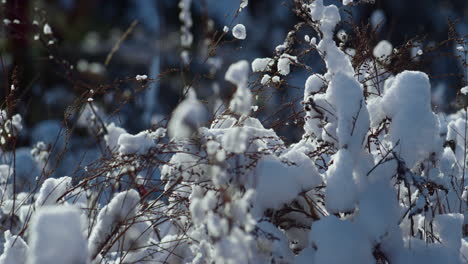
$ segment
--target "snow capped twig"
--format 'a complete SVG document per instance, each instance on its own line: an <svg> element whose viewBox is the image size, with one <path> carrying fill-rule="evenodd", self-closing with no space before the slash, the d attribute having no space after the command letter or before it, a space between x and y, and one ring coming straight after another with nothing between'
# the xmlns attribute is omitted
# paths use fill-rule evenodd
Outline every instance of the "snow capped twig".
<svg viewBox="0 0 468 264"><path fill-rule="evenodd" d="M143 81L147 80L148 76L146 75L136 75L135 79L138 81Z"/></svg>
<svg viewBox="0 0 468 264"><path fill-rule="evenodd" d="M68 206L50 207L42 207L36 215L31 227L31 236L29 241L30 249L28 253L28 263L39 264L43 264L56 262L61 263L88 263L88 251L85 238L82 232L82 225L80 213L78 209Z"/></svg>
<svg viewBox="0 0 468 264"><path fill-rule="evenodd" d="M138 192L134 190L129 190L115 195L109 203L99 211L96 224L91 233L88 244L89 253L92 259L96 258L105 245L105 242L118 232L118 228L127 221L135 217L140 199Z"/></svg>
<svg viewBox="0 0 468 264"><path fill-rule="evenodd" d="M43 29L43 33L46 35L50 35L52 34L52 30L50 26L48 26L50 25L46 23L45 25L44 23Z"/></svg>

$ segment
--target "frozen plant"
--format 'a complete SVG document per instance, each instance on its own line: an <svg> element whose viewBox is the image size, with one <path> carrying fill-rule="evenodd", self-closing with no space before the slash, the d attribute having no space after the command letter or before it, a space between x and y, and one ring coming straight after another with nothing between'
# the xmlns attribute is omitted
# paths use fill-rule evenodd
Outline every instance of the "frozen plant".
<svg viewBox="0 0 468 264"><path fill-rule="evenodd" d="M212 111L197 83L183 88L183 96L168 118L150 128L129 132L107 116L94 102L86 102L76 122L97 140L100 152L83 170L79 176L70 169L70 176L45 174L38 171L52 171L48 145L38 140L33 149L5 149L0 164L0 217L3 236L0 263L257 263L425 263L468 263L468 244L466 233L468 220L467 147L468 115L466 107L450 115L436 114L431 107L431 83L428 75L422 72L405 70L392 73L386 70L396 53L391 42L382 40L366 54L349 54L342 44L348 44L348 32L336 35L342 14L337 6L324 4L323 0L308 1L294 0L294 10L304 20L293 27L268 57L237 61L228 66L224 76L226 83L212 85L219 111ZM300 27L309 27L313 34L305 38L307 52L316 52L323 62L323 72L312 72L304 81L300 96L302 101L301 122L288 121L286 125L297 126L302 132L300 139L288 144L261 115L261 90L271 85L281 89L296 68L310 69L297 42ZM183 47L185 52L192 45L190 1L182 0L179 4ZM13 139L21 133L21 117L1 111L1 135ZM245 27L240 23L231 30L235 38L246 39ZM233 90L225 102L218 97L222 84ZM16 181L27 178L31 188L19 187ZM138 75L130 80L147 81L147 75ZM353 5L363 1L344 0L343 5ZM352 58L363 55L362 63L354 64ZM242 0L238 12L247 7L248 1ZM221 62L212 61L213 68L221 68Z"/></svg>

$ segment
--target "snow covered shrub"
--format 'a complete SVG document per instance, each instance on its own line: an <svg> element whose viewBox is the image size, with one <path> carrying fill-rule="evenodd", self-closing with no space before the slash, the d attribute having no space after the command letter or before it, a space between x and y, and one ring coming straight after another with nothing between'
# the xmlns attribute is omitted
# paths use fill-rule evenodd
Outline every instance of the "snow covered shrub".
<svg viewBox="0 0 468 264"><path fill-rule="evenodd" d="M448 116L432 111L430 79L425 73L416 71L391 72L387 68L398 56L389 42L380 42L368 55L354 54L341 43L347 39L342 31L336 39L337 27L342 19L338 6L324 4L322 0L308 1L294 0L294 11L304 20L289 32L284 42L277 46L271 58L258 58L250 62L241 60L229 66L223 78L236 89L229 102L217 101L208 107L193 86L184 88L184 98L175 109L166 124L132 134L114 122L106 122L96 110L93 98L88 98L79 122L92 135L96 137L101 150L100 157L85 166L83 175L74 177L61 175L53 178L49 158L54 154L42 140L21 161L30 171L17 167L18 153L5 153L0 170L0 227L4 234L0 263L350 263L468 263L467 221L468 191L466 186L468 113L466 108ZM308 67L301 60L301 49L297 49L296 36L300 28L307 26L314 30L315 37L306 36L304 49L318 53L326 67L324 72L311 74L303 83L301 139L290 145L257 117L259 90L251 89L255 84L264 88L280 86L297 66ZM180 1L183 49L189 48L193 37L191 33L190 1ZM4 130L15 135L21 131L21 116L10 117L2 110L0 123ZM248 40L247 28L240 23L232 30L237 41ZM16 177L29 179L30 190L16 187ZM185 49L181 55L184 64L190 63ZM243 0L237 12L241 12L249 3ZM138 82L147 81L147 76L137 75Z"/></svg>

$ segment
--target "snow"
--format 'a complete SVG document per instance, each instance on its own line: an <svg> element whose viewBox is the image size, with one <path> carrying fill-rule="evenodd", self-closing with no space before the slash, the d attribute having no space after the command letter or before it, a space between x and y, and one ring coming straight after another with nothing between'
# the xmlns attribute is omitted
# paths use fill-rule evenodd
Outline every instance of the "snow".
<svg viewBox="0 0 468 264"><path fill-rule="evenodd" d="M193 201L190 205L190 211L195 223L202 222L205 217L207 213L211 213L215 209L217 202L216 194L212 191L208 191L204 196L203 191L200 187L194 187L189 198ZM227 233L227 228L224 224L219 223L221 228L218 230L213 230L216 232L220 232L224 234ZM223 232L224 227L226 228L225 232Z"/></svg>
<svg viewBox="0 0 468 264"><path fill-rule="evenodd" d="M186 97L177 107L174 111L168 125L168 129L169 135L172 139L184 139L189 138L199 129L197 128L207 121L207 117L208 113L205 107L196 97L195 91L191 87L187 93Z"/></svg>
<svg viewBox="0 0 468 264"><path fill-rule="evenodd" d="M7 264L26 263L26 259L28 250L28 246L23 239L19 236L11 234L10 230L6 230L4 233L4 237L5 241L3 254L0 255L0 264Z"/></svg>
<svg viewBox="0 0 468 264"><path fill-rule="evenodd" d="M5 183L9 180L11 175L13 172L13 170L9 166L5 164L1 164L0 167L0 184L4 184Z"/></svg>
<svg viewBox="0 0 468 264"><path fill-rule="evenodd" d="M310 41L310 43L312 46L316 46L317 42L317 39L314 37L312 37Z"/></svg>
<svg viewBox="0 0 468 264"><path fill-rule="evenodd" d="M293 255L289 247L289 242L287 238L284 233L280 231L277 227L269 222L259 222L258 227L264 235L259 236L257 239L257 244L260 249L265 252L272 252L271 261L265 261L262 263L276 263L275 259L276 260L289 259L293 259ZM276 239L272 240L270 239L273 235Z"/></svg>
<svg viewBox="0 0 468 264"><path fill-rule="evenodd" d="M365 191L359 195L359 213L356 219L356 222L363 227L365 233L368 234L370 241L380 242L388 232L392 232L392 228L397 225L400 218L400 208L397 202L397 194L395 191L387 181L387 178L382 178L377 181L367 186Z"/></svg>
<svg viewBox="0 0 468 264"><path fill-rule="evenodd" d="M87 70L92 73L98 75L104 73L106 69L105 68L101 63L95 62L91 62L93 63L90 63Z"/></svg>
<svg viewBox="0 0 468 264"><path fill-rule="evenodd" d="M230 103L229 107L232 112L242 115L247 115L250 113L252 104L252 94L250 90L247 86L248 77L249 71L249 63L244 60L235 63L230 66L226 72L225 77L226 80L236 85L237 89Z"/></svg>
<svg viewBox="0 0 468 264"><path fill-rule="evenodd" d="M448 151L447 147L444 152L444 164L446 168L455 167L454 169L462 170L462 168L456 168L463 166L464 160L465 147L464 132L467 125L466 118L466 111L462 110L449 117L447 128L447 135L446 140L453 141L454 145L454 150ZM453 164L454 162L461 165L455 166Z"/></svg>
<svg viewBox="0 0 468 264"><path fill-rule="evenodd" d="M460 253L461 259L466 261L467 259L468 261L468 241L467 243L466 238L463 238L461 241L462 245L461 246Z"/></svg>
<svg viewBox="0 0 468 264"><path fill-rule="evenodd" d="M252 63L252 71L255 72L259 72L270 71L272 66L274 65L274 59L270 58L256 58Z"/></svg>
<svg viewBox="0 0 468 264"><path fill-rule="evenodd" d="M270 75L266 74L264 74L260 82L262 85L265 85L269 83L272 79Z"/></svg>
<svg viewBox="0 0 468 264"><path fill-rule="evenodd" d="M330 83L326 95L327 101L331 103L336 110L335 114L338 121L336 129L336 133L340 148L349 148L351 152L355 153L360 150L369 127L369 114L362 93L362 88L356 80L343 73L339 72L333 77Z"/></svg>
<svg viewBox="0 0 468 264"><path fill-rule="evenodd" d="M118 138L117 143L119 147L119 152L121 155L138 154L146 154L151 148L155 146L155 143L153 139L150 135L149 131L142 131L135 135L133 135L126 133L122 133Z"/></svg>
<svg viewBox="0 0 468 264"><path fill-rule="evenodd" d="M370 117L370 124L372 128L376 128L379 124L381 122L385 119L386 115L384 110L382 107L382 97L374 97L368 101L368 109Z"/></svg>
<svg viewBox="0 0 468 264"><path fill-rule="evenodd" d="M309 5L310 13L311 18L316 21L320 21L319 25L320 29L323 34L323 37L317 46L317 49L324 54L324 58L326 66L330 74L333 74L340 71L350 76L354 76L354 71L350 61L344 52L337 47L333 39L335 26L341 21L339 10L335 5L323 6L323 0L317 0Z"/></svg>
<svg viewBox="0 0 468 264"><path fill-rule="evenodd" d="M48 26L50 25L46 23L45 25L44 23L43 32L45 35L50 35L52 34L52 30L50 26Z"/></svg>
<svg viewBox="0 0 468 264"><path fill-rule="evenodd" d="M35 203L36 208L47 205L54 205L57 203L57 199L66 193L67 190L71 188L71 183L72 179L66 176L56 179L52 178L46 179L42 185Z"/></svg>
<svg viewBox="0 0 468 264"><path fill-rule="evenodd" d="M321 29L324 31L324 39L333 36L333 30L338 23L339 23L341 19L338 8L334 5L331 5L324 7L322 1L321 1L316 4L318 8L321 4L323 8L320 20Z"/></svg>
<svg viewBox="0 0 468 264"><path fill-rule="evenodd" d="M327 216L316 222L312 226L312 230L310 233L310 240L316 245L317 249L313 263L328 264L334 264L338 263L342 264L363 263L376 263L372 253L373 249L370 243L364 235L361 229L349 220L341 220L334 216Z"/></svg>
<svg viewBox="0 0 468 264"><path fill-rule="evenodd" d="M373 12L370 19L371 24L374 29L378 26L380 25L381 26L386 23L386 18L385 14L382 9L378 9L374 11Z"/></svg>
<svg viewBox="0 0 468 264"><path fill-rule="evenodd" d="M248 141L247 143L248 136L247 133L244 129L240 127L236 127L236 128L231 129L223 135L222 142L223 146L226 151L235 153L239 154L244 152L247 148Z"/></svg>
<svg viewBox="0 0 468 264"><path fill-rule="evenodd" d="M5 110L1 110L1 117L0 124L2 127L1 131L3 132L5 136L9 138L13 136L18 136L23 128L21 115L17 114L13 115L12 117L8 118L6 113Z"/></svg>
<svg viewBox="0 0 468 264"><path fill-rule="evenodd" d="M12 119L12 125L17 132L18 130L17 134L18 133L22 130L23 127L21 123L22 123L22 119L21 115L17 114L13 115L11 121Z"/></svg>
<svg viewBox="0 0 468 264"><path fill-rule="evenodd" d="M347 31L341 30L339 31L338 31L336 35L339 40L344 43L348 40L348 34L345 32Z"/></svg>
<svg viewBox="0 0 468 264"><path fill-rule="evenodd" d="M461 247L462 233L463 228L464 218L463 214L453 213L455 214L450 214L436 215L434 219L434 231L438 234L442 244L446 247L452 249L454 253L459 252Z"/></svg>
<svg viewBox="0 0 468 264"><path fill-rule="evenodd" d="M238 24L233 27L232 32L233 36L237 39L244 40L246 37L246 29L244 25L242 24Z"/></svg>
<svg viewBox="0 0 468 264"><path fill-rule="evenodd" d="M439 123L437 118L431 109L431 104L430 85L428 76L422 72L406 71L397 75L383 97L381 104L385 113L392 121L390 128L390 135L389 140L395 145L399 141L398 153L406 162L408 167L412 168L417 162L429 157L430 153L437 152L441 146L440 138L438 140L439 130Z"/></svg>
<svg viewBox="0 0 468 264"><path fill-rule="evenodd" d="M90 235L88 243L89 254L93 257L97 255L106 239L112 235L116 228L121 224L135 217L138 205L140 201L140 197L137 191L133 189L116 194L109 203L99 211L96 224Z"/></svg>
<svg viewBox="0 0 468 264"><path fill-rule="evenodd" d="M464 86L466 87L462 87L460 91L461 91L462 94L467 95L468 93L468 86Z"/></svg>
<svg viewBox="0 0 468 264"><path fill-rule="evenodd" d="M248 236L244 236L244 232L237 228L236 229L232 230L230 236L224 237L219 241L219 246L213 251L214 258L223 263L248 263L249 259L251 259L254 257L249 253L251 248L255 246L255 242L252 238Z"/></svg>
<svg viewBox="0 0 468 264"><path fill-rule="evenodd" d="M219 151L216 154L216 159L218 162L222 162L225 161L226 157L226 152L223 150Z"/></svg>
<svg viewBox="0 0 468 264"><path fill-rule="evenodd" d="M193 22L190 9L191 4L192 0L180 0L178 6L180 8L179 19L182 23L181 29L181 33L180 38L182 47L186 48L191 46L193 42L193 36L190 30L193 26Z"/></svg>
<svg viewBox="0 0 468 264"><path fill-rule="evenodd" d="M247 84L249 71L249 65L247 61L243 60L235 63L230 66L226 72L225 77L226 80L238 86L243 86Z"/></svg>
<svg viewBox="0 0 468 264"><path fill-rule="evenodd" d="M207 152L210 156L211 155L217 154L216 153L220 146L220 143L216 142L218 141L211 140L206 143L206 146Z"/></svg>
<svg viewBox="0 0 468 264"><path fill-rule="evenodd" d="M261 84L264 85L268 84L270 81L274 83L278 83L280 80L281 79L277 76L275 76L271 77L270 75L266 74L264 75L263 76L261 80Z"/></svg>
<svg viewBox="0 0 468 264"><path fill-rule="evenodd" d="M249 0L241 0L240 9L243 9L247 7L248 3Z"/></svg>
<svg viewBox="0 0 468 264"><path fill-rule="evenodd" d="M315 259L315 252L316 252L313 248L309 247L308 247L304 249L295 257L295 263L298 264L308 264L312 263L311 260Z"/></svg>
<svg viewBox="0 0 468 264"><path fill-rule="evenodd" d="M13 108L0 110L0 131L3 150L0 161L0 263L321 263L468 263L468 242L463 236L468 219L465 134L467 113L463 108L452 114L433 113L429 76L421 72L384 73L386 66L382 60L396 53L387 40L379 42L366 62L380 78L366 81L373 73L362 75L365 66L355 69L351 62L354 52L342 45L349 38L340 26L342 10L333 5L324 5L324 0L314 0L302 6L310 19L304 22L315 25L304 39L308 43L289 43L295 31L289 32L285 41L274 44L270 54L250 61L242 60L226 66L225 82L212 82L208 79L187 81L194 87L184 87L184 96L169 117L151 125L158 104L153 101L156 90L149 91L136 103L143 102L140 130L124 126L135 122L124 117L122 121L106 113L107 107L99 107L94 90L89 88L85 98L96 99L69 119L86 130L78 139L73 135L69 140L60 121L44 121L31 130ZM180 6L182 57L196 65L198 57L190 57L192 17L190 0L178 1ZM297 90L297 81L302 82L304 90L296 92L292 103L296 116L270 116L278 98L274 92L262 93L264 89L273 90L291 87ZM303 74L299 67L305 50L318 54L326 65L323 71ZM92 134L99 143L63 157L66 162L56 171L55 161L61 159L61 150L85 144ZM213 57L206 60L207 72L217 76L225 58ZM276 128L277 123L294 128L293 139L284 140ZM232 5L241 19L252 10L245 9L249 1L243 0ZM32 147L11 148L9 134L14 134L22 145L31 140ZM370 21L374 29L384 18L377 10ZM150 77L158 74L160 57L156 55L151 72ZM284 77L292 72L302 75L303 80ZM132 80L145 82L147 75L136 75ZM84 168L79 173L73 173L78 162ZM302 136L300 125L296 117L304 117ZM343 5L353 5L358 1L344 0ZM250 80L250 70L261 73ZM468 94L468 87L463 87L459 93ZM87 61L83 67L88 71L92 68ZM84 160L84 152L93 153ZM113 100L112 94L105 101Z"/></svg>
<svg viewBox="0 0 468 264"><path fill-rule="evenodd" d="M147 80L148 76L146 75L136 75L135 79L138 81L142 81Z"/></svg>
<svg viewBox="0 0 468 264"><path fill-rule="evenodd" d="M292 151L279 158L268 156L263 158L258 162L256 172L258 179L256 197L259 206L263 209L267 208L278 209L284 204L291 201L299 193L311 189L320 183L322 179L309 159L304 154ZM284 161L293 162L298 165L289 165Z"/></svg>
<svg viewBox="0 0 468 264"><path fill-rule="evenodd" d="M393 51L393 47L391 43L390 42L386 40L382 40L374 47L373 52L374 57L375 57L380 60L384 60L386 59L391 55Z"/></svg>
<svg viewBox="0 0 468 264"><path fill-rule="evenodd" d="M323 76L319 74L315 74L310 76L307 79L305 84L304 95L304 101L312 94L319 92L321 88L322 88L326 85L325 84L323 81Z"/></svg>
<svg viewBox="0 0 468 264"><path fill-rule="evenodd" d="M28 259L27 263L34 264L63 263L88 263L88 253L86 241L82 231L82 224L80 214L76 208L69 206L49 206L40 208L37 212L30 228L30 233Z"/></svg>
<svg viewBox="0 0 468 264"><path fill-rule="evenodd" d="M107 133L108 134L104 135L104 139L109 149L113 151L119 148L118 140L121 134L127 134L126 130L122 128L117 126L113 122L106 126Z"/></svg>
<svg viewBox="0 0 468 264"><path fill-rule="evenodd" d="M277 68L278 66L278 73L284 76L289 74L290 72L290 65L293 63L297 63L297 58L296 56L292 56L288 54L285 53L281 55L278 61Z"/></svg>
<svg viewBox="0 0 468 264"><path fill-rule="evenodd" d="M348 212L354 209L358 199L357 186L353 178L353 157L350 151L341 148L332 158L334 163L329 168L326 175L327 188L325 194L325 203L328 210L333 213L340 212Z"/></svg>

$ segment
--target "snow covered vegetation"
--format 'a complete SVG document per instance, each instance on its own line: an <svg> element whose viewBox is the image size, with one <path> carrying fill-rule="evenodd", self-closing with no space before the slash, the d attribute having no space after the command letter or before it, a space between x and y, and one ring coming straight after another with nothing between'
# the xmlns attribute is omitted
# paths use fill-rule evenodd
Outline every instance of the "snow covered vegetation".
<svg viewBox="0 0 468 264"><path fill-rule="evenodd" d="M2 153L0 169L0 264L101 263L246 263L349 264L468 263L468 169L467 150L468 114L466 106L450 115L435 112L431 105L431 84L428 75L419 71L390 72L387 67L400 55L388 41L381 42L368 52L366 60L357 60L354 52L344 45L346 32L337 37L337 27L342 20L339 7L325 4L323 0L306 1L294 0L294 12L304 20L288 33L283 43L278 44L271 57L237 61L226 68L223 85L232 86L233 92L228 100L208 100L193 87L184 87L182 99L165 122L133 134L117 123L106 121L93 99L94 91L86 93L81 125L96 135L92 140L103 146L95 158L85 166L78 176L70 177L75 168L60 168L61 151L69 146L59 138L50 139L51 124L43 128L31 149L11 149ZM309 69L300 56L304 50L318 54L323 62L324 71L314 72L302 83L299 109L303 122L291 122L289 126L299 126L302 136L297 142L288 143L256 115L262 94L255 87L279 87L288 75L300 67ZM0 117L0 145L11 144L23 131L22 116L2 110ZM190 1L180 1L183 48L189 47L192 43ZM249 42L248 28L240 22L231 29L236 42ZM298 51L295 36L300 27L314 29L314 38L306 36L302 51ZM144 85L154 80L151 74L129 78ZM46 23L42 29L47 36L55 32ZM249 1L242 0L238 12L247 7ZM466 57L466 44L456 51ZM353 5L360 1L343 0L343 4ZM223 36L232 37L226 25ZM181 56L185 63L188 55L183 50Z"/></svg>

